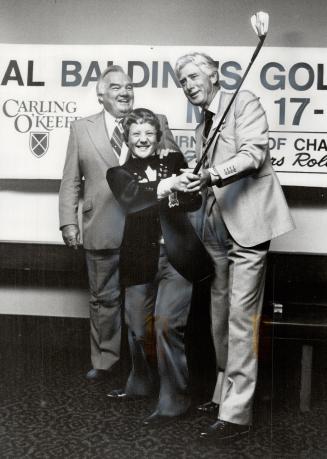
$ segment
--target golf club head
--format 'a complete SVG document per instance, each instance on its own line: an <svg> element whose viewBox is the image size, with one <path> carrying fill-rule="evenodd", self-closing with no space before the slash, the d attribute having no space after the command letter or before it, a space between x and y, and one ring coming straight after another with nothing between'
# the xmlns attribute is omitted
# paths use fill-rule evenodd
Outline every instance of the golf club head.
<svg viewBox="0 0 327 459"><path fill-rule="evenodd" d="M265 37L267 35L269 24L269 14L261 11L256 13L251 17L251 24L256 34L259 38Z"/></svg>

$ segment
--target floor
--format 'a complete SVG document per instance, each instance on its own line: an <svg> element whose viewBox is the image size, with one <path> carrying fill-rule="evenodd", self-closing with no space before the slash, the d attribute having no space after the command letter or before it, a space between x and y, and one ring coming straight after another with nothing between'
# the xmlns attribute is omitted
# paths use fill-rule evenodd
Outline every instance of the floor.
<svg viewBox="0 0 327 459"><path fill-rule="evenodd" d="M213 420L206 416L198 414L195 409L196 404L207 399L213 384L213 373L204 369L209 364L198 360L199 346L188 344L194 407L187 418L160 428L149 428L142 426L141 420L151 413L153 401L114 402L105 395L112 389L120 387L125 380L129 364L126 349L120 362L104 382L90 385L83 377L89 366L88 320L13 316L0 316L0 458L79 458L203 458L306 458L315 459L327 457L327 345L318 342L314 347L312 409L304 414L299 411L299 388L301 349L300 344L280 341L273 344L263 339L261 349L259 379L257 389L253 432L242 440L224 445L204 441L198 438L199 432ZM194 330L188 331L188 342L192 343L191 337Z"/></svg>

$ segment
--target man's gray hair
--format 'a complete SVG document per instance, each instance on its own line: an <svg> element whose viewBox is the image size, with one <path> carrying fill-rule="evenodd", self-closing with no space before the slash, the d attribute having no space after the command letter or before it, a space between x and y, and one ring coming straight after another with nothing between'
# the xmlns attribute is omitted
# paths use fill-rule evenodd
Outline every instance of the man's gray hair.
<svg viewBox="0 0 327 459"><path fill-rule="evenodd" d="M118 65L111 65L106 68L101 74L98 80L96 88L97 96L103 95L106 92L108 83L106 78L108 74L116 72L125 73L122 67Z"/></svg>
<svg viewBox="0 0 327 459"><path fill-rule="evenodd" d="M208 75L212 75L212 73L217 72L218 75L218 64L208 55L204 53L198 52L193 52L179 57L176 63L175 68L175 72L178 78L179 77L181 69L187 65L187 64L192 63L199 67L202 71ZM215 85L219 87L219 77Z"/></svg>

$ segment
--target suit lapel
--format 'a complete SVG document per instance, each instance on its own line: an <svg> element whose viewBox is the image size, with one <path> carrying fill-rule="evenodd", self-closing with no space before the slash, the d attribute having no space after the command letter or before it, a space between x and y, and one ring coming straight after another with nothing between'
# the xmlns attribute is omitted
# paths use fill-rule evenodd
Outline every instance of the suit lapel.
<svg viewBox="0 0 327 459"><path fill-rule="evenodd" d="M216 114L213 118L213 123L208 137L210 139L215 130L219 123L222 115L223 114L224 104L224 93L221 92L219 102L218 110Z"/></svg>
<svg viewBox="0 0 327 459"><path fill-rule="evenodd" d="M87 126L87 130L91 140L100 156L108 167L113 167L119 165L119 161L117 157L113 151L105 125L104 112L102 112L94 117L86 119Z"/></svg>
<svg viewBox="0 0 327 459"><path fill-rule="evenodd" d="M200 159L205 149L213 134L214 130L212 127L209 133L208 139L205 145L203 145L203 138L204 122L201 122L197 127L195 132L196 144L196 153L197 159ZM212 153L213 150L219 137L219 134L216 139L210 147L207 156L208 160L210 160ZM218 120L215 125L216 126L218 125L219 119Z"/></svg>
<svg viewBox="0 0 327 459"><path fill-rule="evenodd" d="M210 140L214 133L216 128L217 127L226 108L227 104L229 100L228 93L223 92L221 91L218 110L216 114L213 119L213 123L208 137L208 141ZM209 164L212 164L213 157L215 152L217 151L216 146L219 139L220 133L219 133L218 133L209 150L208 155ZM220 129L220 132L223 130L225 125L226 121L224 121Z"/></svg>
<svg viewBox="0 0 327 459"><path fill-rule="evenodd" d="M209 133L207 141L205 145L203 145L204 120L197 126L195 134L196 140L196 152L198 160L201 157L203 152L214 133L215 129L218 125L223 111L222 95L221 93L218 110L216 114L213 118L213 122ZM217 139L214 141L209 150L207 157L209 161L212 155L212 152L215 146L219 136L218 134Z"/></svg>

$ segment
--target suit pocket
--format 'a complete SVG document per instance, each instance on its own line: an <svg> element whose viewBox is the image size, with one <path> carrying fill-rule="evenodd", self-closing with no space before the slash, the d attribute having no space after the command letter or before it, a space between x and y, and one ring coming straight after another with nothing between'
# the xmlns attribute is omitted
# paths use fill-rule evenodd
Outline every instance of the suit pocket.
<svg viewBox="0 0 327 459"><path fill-rule="evenodd" d="M84 213L88 212L93 209L93 204L91 199L87 199L83 204L82 208L82 212Z"/></svg>

